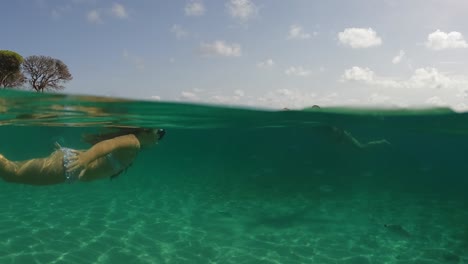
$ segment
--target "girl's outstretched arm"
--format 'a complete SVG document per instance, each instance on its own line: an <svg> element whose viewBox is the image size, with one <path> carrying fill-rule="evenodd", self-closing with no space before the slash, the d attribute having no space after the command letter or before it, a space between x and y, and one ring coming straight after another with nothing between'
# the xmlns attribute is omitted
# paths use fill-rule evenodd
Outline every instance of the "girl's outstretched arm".
<svg viewBox="0 0 468 264"><path fill-rule="evenodd" d="M86 151L81 151L73 150L75 155L72 157L70 157L70 162L66 169L69 171L73 171L78 169L82 169L79 175L80 178L84 174L88 165L95 160L108 154L116 150L121 149L139 149L140 145L139 140L132 134L116 137L112 139L105 140L95 144L91 148Z"/></svg>

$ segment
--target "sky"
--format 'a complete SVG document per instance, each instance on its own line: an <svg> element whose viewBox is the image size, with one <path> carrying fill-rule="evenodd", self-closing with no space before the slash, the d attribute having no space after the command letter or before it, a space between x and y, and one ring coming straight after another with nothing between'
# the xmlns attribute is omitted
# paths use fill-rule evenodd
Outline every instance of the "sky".
<svg viewBox="0 0 468 264"><path fill-rule="evenodd" d="M65 93L109 96L136 99L203 103L279 109L283 108L298 109L309 106L408 107L448 106L458 111L468 111L468 15L468 0L333 0L324 1L306 0L138 0L16 0L2 2L0 49L14 50L23 56L42 55L54 57L67 64L74 79L66 84Z"/></svg>

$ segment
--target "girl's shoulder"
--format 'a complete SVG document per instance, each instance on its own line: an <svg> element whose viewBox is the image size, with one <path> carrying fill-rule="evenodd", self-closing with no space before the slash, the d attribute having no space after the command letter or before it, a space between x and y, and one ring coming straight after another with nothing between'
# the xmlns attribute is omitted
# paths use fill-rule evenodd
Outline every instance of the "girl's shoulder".
<svg viewBox="0 0 468 264"><path fill-rule="evenodd" d="M129 134L127 135L118 136L116 137L111 139L111 140L113 143L118 145L118 147L129 148L136 149L140 149L140 143L138 139L135 135L131 134Z"/></svg>

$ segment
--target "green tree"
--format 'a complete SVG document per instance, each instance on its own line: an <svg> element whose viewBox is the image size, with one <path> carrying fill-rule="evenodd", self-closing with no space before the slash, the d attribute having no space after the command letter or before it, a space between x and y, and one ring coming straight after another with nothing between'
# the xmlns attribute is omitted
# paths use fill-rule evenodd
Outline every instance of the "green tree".
<svg viewBox="0 0 468 264"><path fill-rule="evenodd" d="M28 56L24 61L22 65L23 71L26 76L27 80L30 84L32 88L38 92L42 92L46 89L60 90L64 89L63 84L68 81L72 80L73 78L68 69L67 65L60 60L51 57L45 56Z"/></svg>
<svg viewBox="0 0 468 264"><path fill-rule="evenodd" d="M23 57L17 53L12 51L6 50L0 50L0 87L16 87L20 86L25 82L25 78L21 71L21 65L23 61Z"/></svg>

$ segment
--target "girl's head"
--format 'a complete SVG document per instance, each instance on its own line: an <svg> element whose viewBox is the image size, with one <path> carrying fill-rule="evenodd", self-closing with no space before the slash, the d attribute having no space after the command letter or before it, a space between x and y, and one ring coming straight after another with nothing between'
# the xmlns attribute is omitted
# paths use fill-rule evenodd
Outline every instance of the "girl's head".
<svg viewBox="0 0 468 264"><path fill-rule="evenodd" d="M163 138L165 134L166 133L164 129L143 129L134 134L140 142L141 146L150 146L155 144Z"/></svg>

